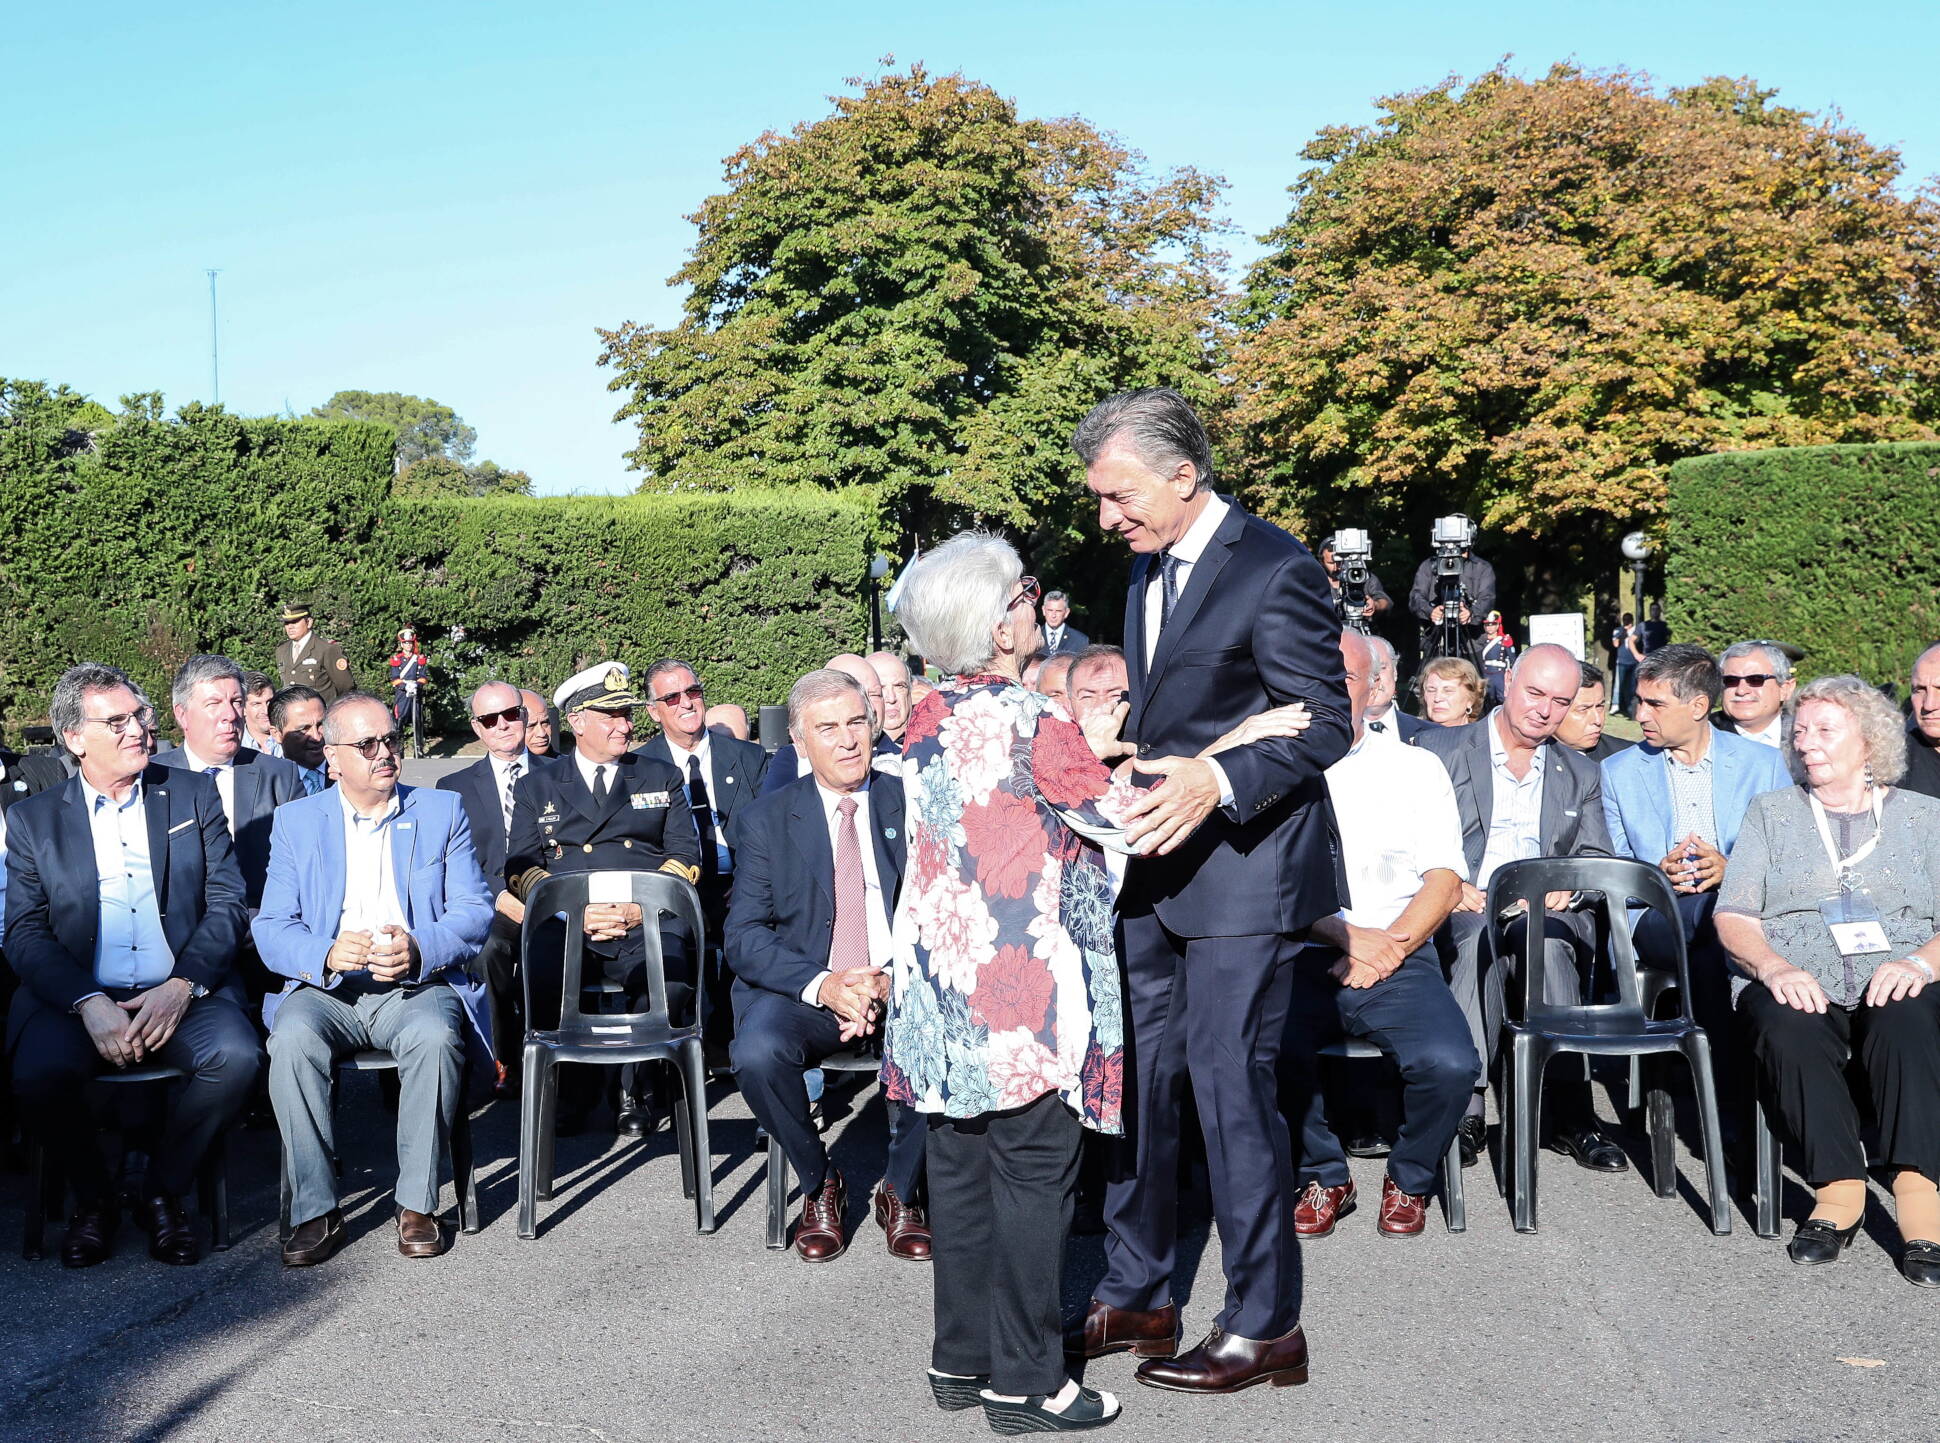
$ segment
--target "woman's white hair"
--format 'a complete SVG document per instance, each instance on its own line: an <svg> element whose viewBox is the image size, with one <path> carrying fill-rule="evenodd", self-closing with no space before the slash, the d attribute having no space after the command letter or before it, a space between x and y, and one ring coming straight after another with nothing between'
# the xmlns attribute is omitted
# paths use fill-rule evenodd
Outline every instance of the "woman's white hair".
<svg viewBox="0 0 1940 1443"><path fill-rule="evenodd" d="M1005 620L1009 601L1022 574L1022 562L1012 545L996 535L968 530L953 537L917 561L905 576L895 613L915 651L949 674L968 675L988 666L995 656L994 628Z"/></svg>
<svg viewBox="0 0 1940 1443"><path fill-rule="evenodd" d="M1890 786L1900 781L1907 769L1907 739L1903 719L1891 702L1876 688L1854 674L1819 677L1797 692L1794 711L1810 702L1830 703L1844 709L1860 729L1868 767L1875 784ZM1796 780L1806 781L1802 762L1795 748L1786 747L1787 761Z"/></svg>

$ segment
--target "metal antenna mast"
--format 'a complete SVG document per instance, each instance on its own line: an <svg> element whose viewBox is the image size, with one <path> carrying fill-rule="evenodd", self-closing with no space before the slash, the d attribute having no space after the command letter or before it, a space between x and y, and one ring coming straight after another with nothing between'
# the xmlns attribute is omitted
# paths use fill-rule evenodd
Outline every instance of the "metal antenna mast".
<svg viewBox="0 0 1940 1443"><path fill-rule="evenodd" d="M210 268L206 270L209 283L211 330L211 404L219 404L219 371L216 278L220 270Z"/></svg>

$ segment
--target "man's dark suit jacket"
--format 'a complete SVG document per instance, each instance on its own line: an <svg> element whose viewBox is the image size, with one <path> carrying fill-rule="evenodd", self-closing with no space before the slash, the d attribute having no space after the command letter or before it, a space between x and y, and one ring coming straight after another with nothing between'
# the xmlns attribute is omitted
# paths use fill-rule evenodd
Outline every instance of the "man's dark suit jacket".
<svg viewBox="0 0 1940 1443"><path fill-rule="evenodd" d="M67 775L56 758L39 755L22 755L0 747L0 768L4 768L4 778L0 780L0 815L9 812L13 806L31 796L60 784Z"/></svg>
<svg viewBox="0 0 1940 1443"><path fill-rule="evenodd" d="M1295 933L1338 907L1334 827L1322 773L1351 746L1351 726L1336 616L1325 571L1302 542L1233 506L1189 574L1148 669L1145 660L1145 585L1158 571L1154 555L1139 556L1128 593L1125 647L1132 701L1126 731L1143 757L1192 756L1251 714L1300 700L1313 717L1302 737L1270 739L1222 752L1217 757L1231 784L1234 806L1216 811L1171 856L1131 861L1125 890L1128 905L1150 904L1163 924L1181 938Z"/></svg>
<svg viewBox="0 0 1940 1443"><path fill-rule="evenodd" d="M1090 644L1090 637L1066 623L1056 647L1050 645L1048 627L1044 628L1044 634L1047 656L1064 655L1074 656Z"/></svg>
<svg viewBox="0 0 1940 1443"><path fill-rule="evenodd" d="M819 972L827 969L834 918L834 859L827 818L812 774L756 802L742 817L736 854L736 880L725 929L725 958L736 977L734 992L738 1012L746 995L758 988L797 998ZM904 794L900 780L877 773L869 778L867 816L857 813L857 828L866 830L865 844L873 845L883 902L892 919L905 859Z"/></svg>
<svg viewBox="0 0 1940 1443"><path fill-rule="evenodd" d="M1908 747L1908 770L1898 785L1908 790L1940 798L1940 750L1929 744L1913 725L1909 723Z"/></svg>
<svg viewBox="0 0 1940 1443"><path fill-rule="evenodd" d="M1600 766L1587 756L1552 740L1540 748L1536 759L1544 768L1539 837L1542 856L1611 855L1611 843L1602 798ZM1488 728L1494 725L1494 713L1462 727L1429 727L1414 744L1438 755L1449 773L1457 801L1469 878L1472 882L1484 858L1492 819L1494 789Z"/></svg>
<svg viewBox="0 0 1940 1443"><path fill-rule="evenodd" d="M7 814L8 845L5 953L22 984L9 1018L9 1044L39 1010L69 1011L81 997L98 990L93 969L99 917L98 881L92 832L81 781L78 776L16 804ZM175 958L174 974L214 991L227 986L248 919L245 893L221 801L212 778L151 763L141 777L155 891L164 934Z"/></svg>
<svg viewBox="0 0 1940 1443"><path fill-rule="evenodd" d="M237 814L233 819L235 856L244 879L248 907L259 908L269 862L272 814L277 805L306 796L300 770L291 762L246 748L238 748L234 758L233 798ZM181 746L157 753L154 762L180 770L190 770L189 759Z"/></svg>
<svg viewBox="0 0 1940 1443"><path fill-rule="evenodd" d="M507 844L507 830L502 802L490 757L486 756L464 768L441 777L436 784L437 789L458 793L465 811L474 848L482 870L494 895L505 887L505 867ZM529 774L537 774L558 764L551 757L529 754Z"/></svg>
<svg viewBox="0 0 1940 1443"><path fill-rule="evenodd" d="M797 751L792 742L783 744L769 760L762 780L761 795L767 796L783 790L806 773ZM892 755L901 756L902 746L886 734L878 737L873 747L874 756Z"/></svg>
<svg viewBox="0 0 1940 1443"><path fill-rule="evenodd" d="M1413 744L1417 736L1424 730L1429 728L1430 724L1405 712L1396 704L1389 708L1388 715L1379 719L1393 729L1404 744Z"/></svg>
<svg viewBox="0 0 1940 1443"><path fill-rule="evenodd" d="M708 783L710 806L722 819L723 839L737 857L736 817L762 794L761 781L771 760L761 745L715 734L708 739L710 761ZM673 753L664 734L658 734L636 749L636 754L674 766ZM684 762L675 767L684 780L686 775Z"/></svg>

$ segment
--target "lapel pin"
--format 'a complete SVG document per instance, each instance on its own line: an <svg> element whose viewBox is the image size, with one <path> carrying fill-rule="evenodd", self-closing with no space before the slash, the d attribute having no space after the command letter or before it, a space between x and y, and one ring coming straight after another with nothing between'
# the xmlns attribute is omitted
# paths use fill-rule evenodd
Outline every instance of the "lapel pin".
<svg viewBox="0 0 1940 1443"><path fill-rule="evenodd" d="M897 834L896 829L892 827L886 827L883 833L885 839L894 840Z"/></svg>
<svg viewBox="0 0 1940 1443"><path fill-rule="evenodd" d="M724 781L724 785L728 785L734 783L734 777L731 775L725 777Z"/></svg>

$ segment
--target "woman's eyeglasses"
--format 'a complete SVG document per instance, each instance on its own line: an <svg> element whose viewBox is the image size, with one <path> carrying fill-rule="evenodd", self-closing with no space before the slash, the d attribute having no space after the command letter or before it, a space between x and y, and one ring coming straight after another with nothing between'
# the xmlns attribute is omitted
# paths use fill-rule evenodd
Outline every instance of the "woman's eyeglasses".
<svg viewBox="0 0 1940 1443"><path fill-rule="evenodd" d="M1041 587L1037 578L1028 575L1021 578L1018 584L1018 591L1007 604L1006 611L1024 604L1036 605L1041 596Z"/></svg>

